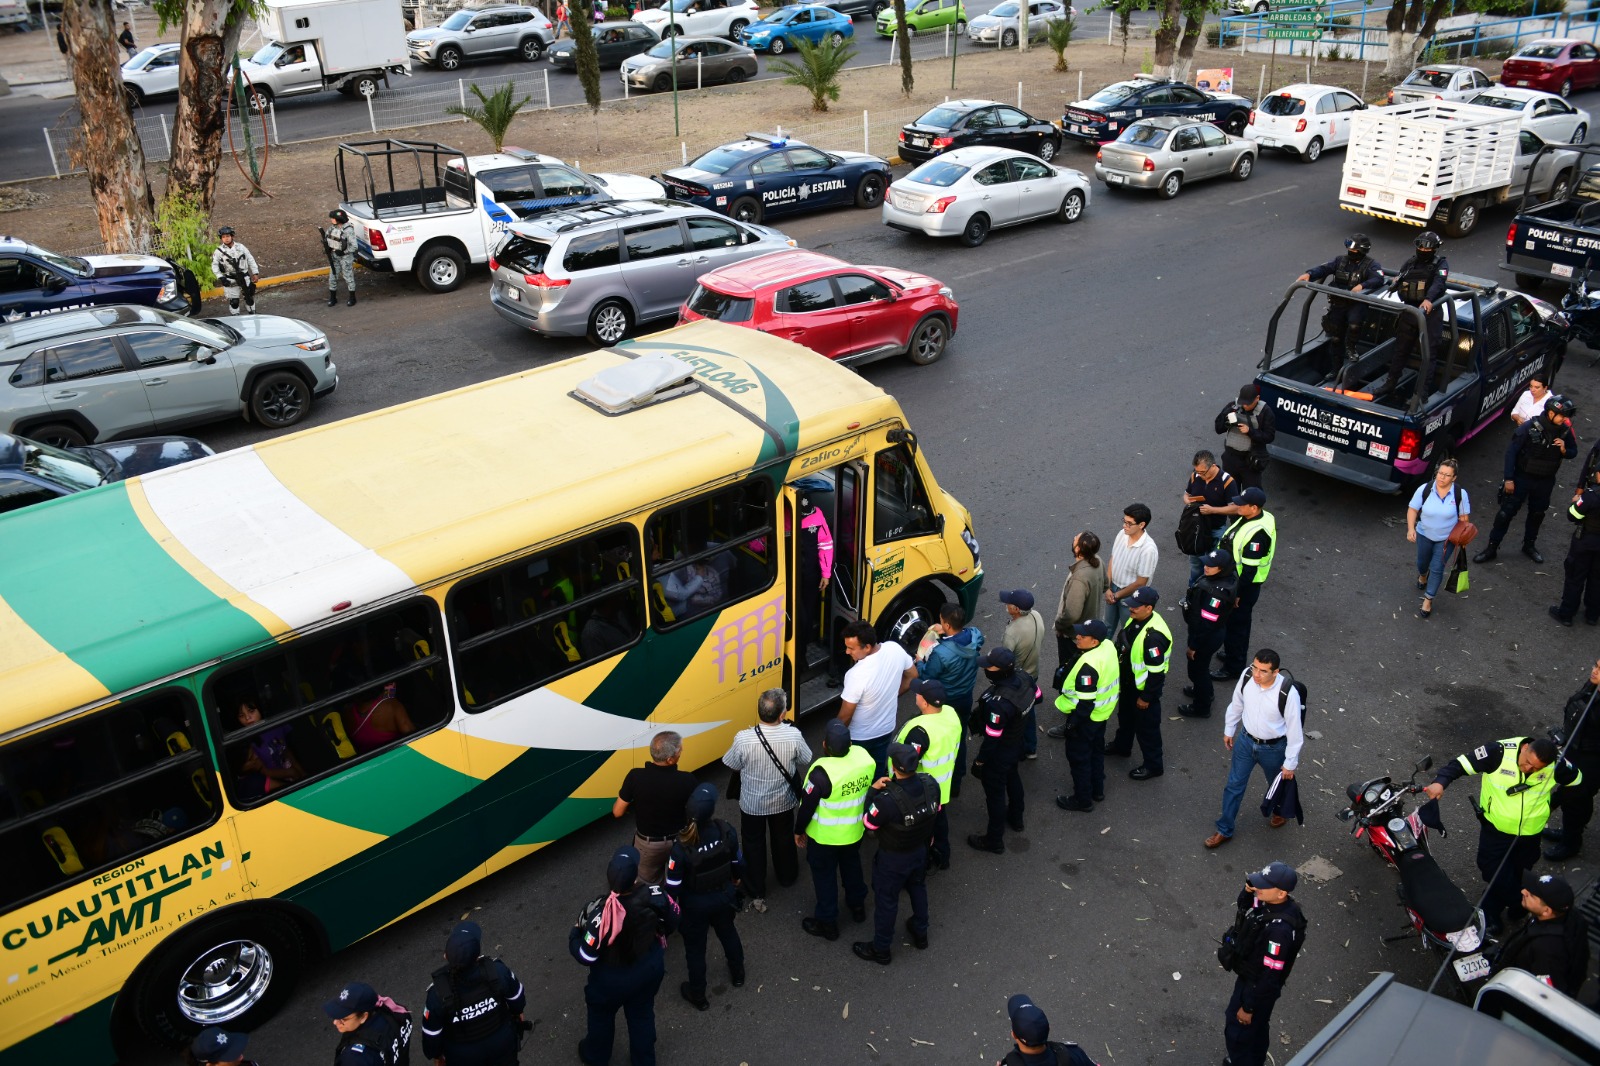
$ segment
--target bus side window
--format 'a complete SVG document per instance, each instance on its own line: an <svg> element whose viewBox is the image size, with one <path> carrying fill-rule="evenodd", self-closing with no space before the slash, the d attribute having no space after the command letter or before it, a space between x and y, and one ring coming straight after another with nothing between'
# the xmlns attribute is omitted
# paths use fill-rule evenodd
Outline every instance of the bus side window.
<svg viewBox="0 0 1600 1066"><path fill-rule="evenodd" d="M224 765L229 795L242 807L271 799L296 786L362 761L363 756L386 750L447 722L452 712L442 657L431 650L439 645L439 617L433 600L421 598L356 618L311 638L294 641L244 662L221 666L207 687L207 701L220 717L224 739Z"/></svg>
<svg viewBox="0 0 1600 1066"><path fill-rule="evenodd" d="M877 452L874 462L874 542L880 544L899 539L930 534L937 531L937 521L913 459L904 445L897 445Z"/></svg>
<svg viewBox="0 0 1600 1066"><path fill-rule="evenodd" d="M22 737L0 750L0 855L5 855L6 871L0 882L0 907L8 907L205 827L217 817L210 770L191 697L181 688L166 688Z"/></svg>
<svg viewBox="0 0 1600 1066"><path fill-rule="evenodd" d="M652 590L659 584L669 610L656 614L655 627L663 629L744 600L772 585L776 571L774 554L768 550L775 524L775 504L770 484L766 480L752 479L653 515L647 528L647 542L664 546L661 556L650 561Z"/></svg>
<svg viewBox="0 0 1600 1066"><path fill-rule="evenodd" d="M484 710L634 643L641 636L644 612L638 571L639 539L633 526L612 527L531 556L525 556L457 583L446 600L461 704L471 713Z"/></svg>

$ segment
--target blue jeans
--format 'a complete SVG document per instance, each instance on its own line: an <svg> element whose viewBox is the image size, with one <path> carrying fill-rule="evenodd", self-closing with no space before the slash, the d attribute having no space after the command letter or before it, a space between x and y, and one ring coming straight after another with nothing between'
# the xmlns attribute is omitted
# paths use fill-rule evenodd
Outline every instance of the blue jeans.
<svg viewBox="0 0 1600 1066"><path fill-rule="evenodd" d="M1203 572L1203 555L1198 556L1188 556L1190 566L1188 586L1192 587L1199 579ZM1214 548L1219 545L1224 531L1223 527L1219 527L1211 533L1211 547Z"/></svg>
<svg viewBox="0 0 1600 1066"><path fill-rule="evenodd" d="M853 743L862 747L873 757L875 769L874 774L874 780L885 776L888 772L887 753L888 746L892 742L894 734L890 732L878 737L859 740L852 738Z"/></svg>
<svg viewBox="0 0 1600 1066"><path fill-rule="evenodd" d="M1254 767L1260 765L1270 784L1283 767L1286 755L1286 739L1282 738L1270 743L1257 744L1241 726L1234 739L1229 775L1223 794L1222 814L1215 824L1217 831L1227 838L1234 834L1236 819Z"/></svg>
<svg viewBox="0 0 1600 1066"><path fill-rule="evenodd" d="M1121 598L1110 604L1103 604L1102 619L1108 627L1113 638L1129 619L1131 609L1127 603L1126 598ZM1114 593L1121 591L1122 587L1108 582L1107 590Z"/></svg>
<svg viewBox="0 0 1600 1066"><path fill-rule="evenodd" d="M1416 535L1417 563L1417 574L1427 576L1425 596L1431 600L1438 593L1455 546L1447 540L1434 541L1427 538L1419 531Z"/></svg>

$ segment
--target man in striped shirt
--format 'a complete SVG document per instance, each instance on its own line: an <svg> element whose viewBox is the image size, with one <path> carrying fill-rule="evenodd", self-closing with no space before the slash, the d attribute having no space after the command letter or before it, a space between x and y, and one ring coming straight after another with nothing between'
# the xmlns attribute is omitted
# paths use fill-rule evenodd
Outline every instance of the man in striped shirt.
<svg viewBox="0 0 1600 1066"><path fill-rule="evenodd" d="M1146 531L1153 514L1144 503L1132 503L1124 509L1123 529L1115 539L1108 569L1103 620L1112 634L1118 633L1130 617L1127 599L1135 590L1152 582L1159 558L1159 550L1154 540Z"/></svg>
<svg viewBox="0 0 1600 1066"><path fill-rule="evenodd" d="M741 826L744 848L743 886L755 911L765 912L767 856L770 841L773 869L780 887L792 885L798 878L798 858L794 838L794 810L797 804L797 786L813 756L799 729L783 720L788 705L785 690L774 688L763 691L758 699L759 725L740 731L722 761L741 776L740 796Z"/></svg>

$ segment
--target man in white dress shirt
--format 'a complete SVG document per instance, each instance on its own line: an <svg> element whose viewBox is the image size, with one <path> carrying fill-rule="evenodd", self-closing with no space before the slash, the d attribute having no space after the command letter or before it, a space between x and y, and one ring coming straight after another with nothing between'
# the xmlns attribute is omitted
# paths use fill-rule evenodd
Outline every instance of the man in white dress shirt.
<svg viewBox="0 0 1600 1066"><path fill-rule="evenodd" d="M1260 765L1269 784L1282 772L1284 779L1294 779L1303 742L1302 722L1303 710L1298 692L1280 670L1280 658L1274 650L1263 648L1256 653L1248 673L1239 678L1226 714L1224 745L1232 754L1228 779L1223 793L1222 812L1215 824L1216 832L1204 842L1207 848L1217 848L1232 838L1239 809L1255 766ZM1274 814L1271 819L1272 829L1285 825L1285 819Z"/></svg>

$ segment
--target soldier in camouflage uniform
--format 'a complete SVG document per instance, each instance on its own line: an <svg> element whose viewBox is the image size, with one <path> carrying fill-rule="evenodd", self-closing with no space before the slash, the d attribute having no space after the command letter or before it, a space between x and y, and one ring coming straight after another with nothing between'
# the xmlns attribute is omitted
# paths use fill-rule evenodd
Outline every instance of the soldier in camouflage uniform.
<svg viewBox="0 0 1600 1066"><path fill-rule="evenodd" d="M331 224L324 234L323 238L330 265L328 306L334 306L337 302L339 278L343 278L348 295L347 306L356 305L356 288L354 270L354 257L357 244L355 228L345 211L336 208L329 213L328 218Z"/></svg>

